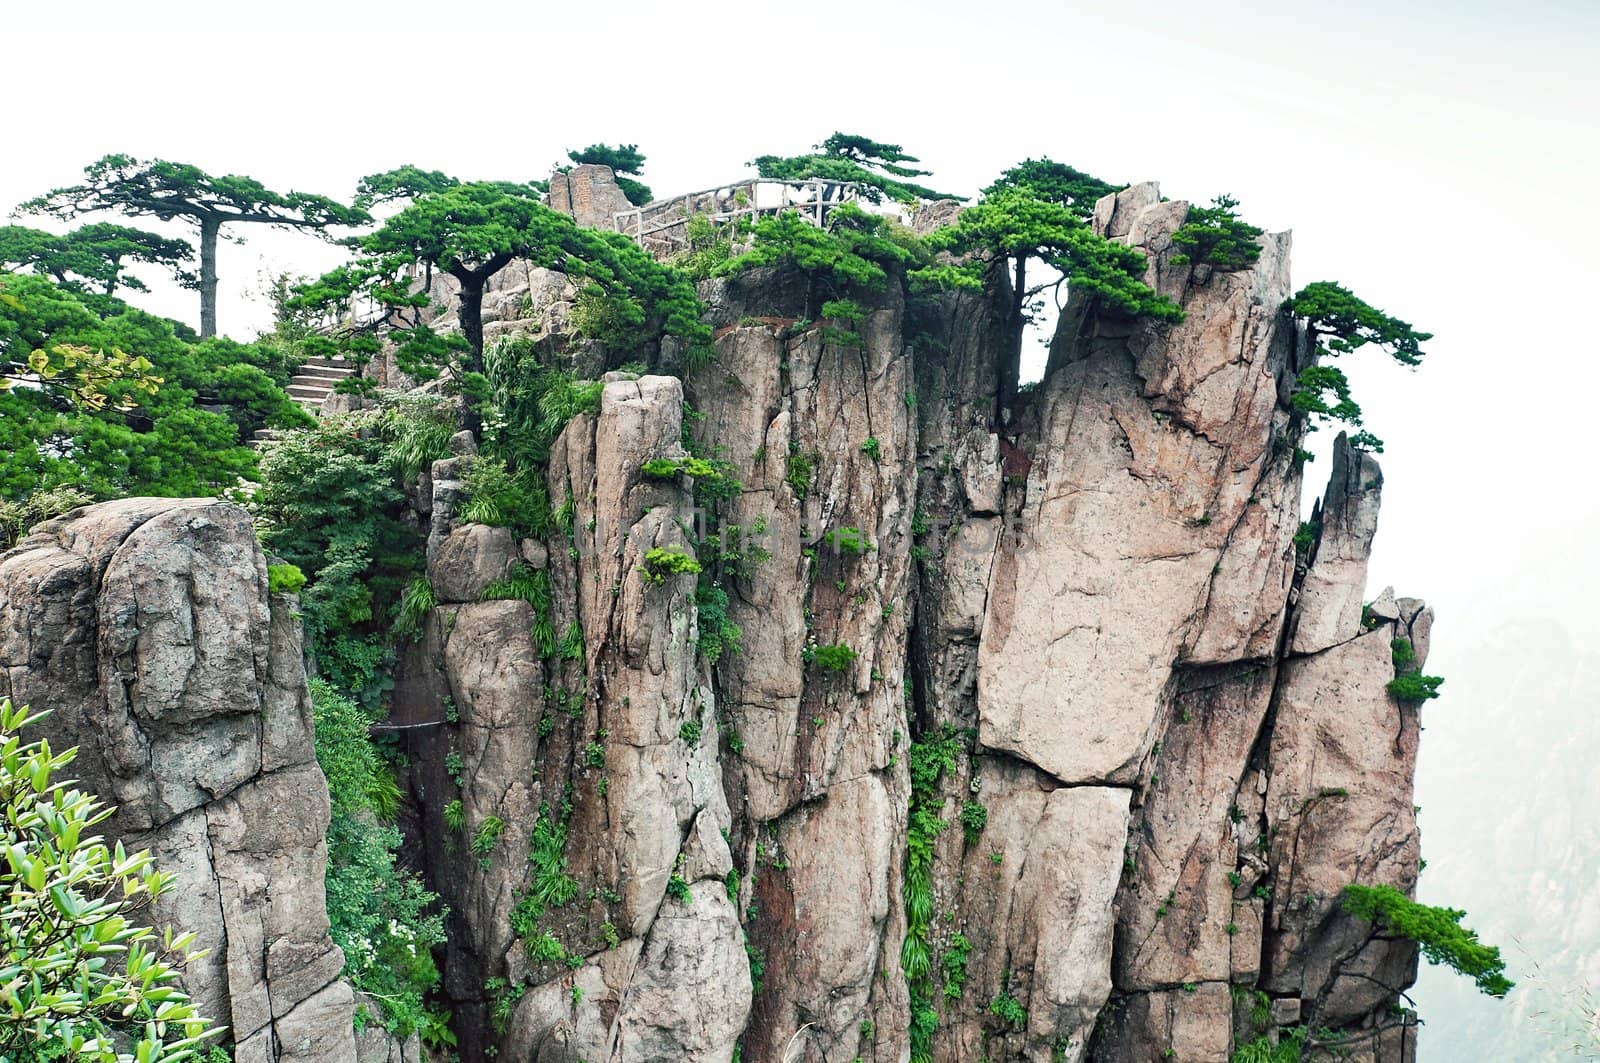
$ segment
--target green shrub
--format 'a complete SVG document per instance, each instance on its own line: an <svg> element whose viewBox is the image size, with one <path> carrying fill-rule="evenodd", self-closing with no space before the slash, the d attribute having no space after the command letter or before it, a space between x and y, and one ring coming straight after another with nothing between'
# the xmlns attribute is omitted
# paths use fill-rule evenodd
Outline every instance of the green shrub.
<svg viewBox="0 0 1600 1063"><path fill-rule="evenodd" d="M381 1003L385 1028L404 1036L429 1024L425 997L438 983L439 975L432 958L432 947L444 943L443 910L417 877L396 864L402 841L399 830L385 822L394 815L397 797L393 776L368 734L375 717L319 679L311 682L318 762L327 778L332 812L327 835L328 861L325 883L330 934L346 955L345 978Z"/></svg>
<svg viewBox="0 0 1600 1063"><path fill-rule="evenodd" d="M688 882L677 874L673 874L668 881L666 893L669 897L681 903L686 904L691 903L692 897Z"/></svg>
<svg viewBox="0 0 1600 1063"><path fill-rule="evenodd" d="M858 302L848 299L827 300L821 305L820 312L821 317L839 319L854 323L858 323L865 317L866 311Z"/></svg>
<svg viewBox="0 0 1600 1063"><path fill-rule="evenodd" d="M827 533L824 538L829 545L840 553L854 556L876 549L861 529L853 527L841 527Z"/></svg>
<svg viewBox="0 0 1600 1063"><path fill-rule="evenodd" d="M0 552L20 541L34 526L94 501L89 495L72 487L61 486L45 490L35 490L19 501L0 499Z"/></svg>
<svg viewBox="0 0 1600 1063"><path fill-rule="evenodd" d="M1027 1028L1028 1012L1008 991L1003 990L991 1002L989 1009L990 1013L1000 1018L1002 1023L1021 1029Z"/></svg>
<svg viewBox="0 0 1600 1063"><path fill-rule="evenodd" d="M932 1063L932 1037L937 1027L938 1015L934 1006L933 961L929 929L933 918L932 862L934 841L947 825L938 815L942 802L938 792L938 781L943 774L954 769L965 746L964 733L946 728L912 743L908 754L911 789L907 835L907 854L902 892L907 928L901 951L901 965L910 995L910 1058L917 1063Z"/></svg>
<svg viewBox="0 0 1600 1063"><path fill-rule="evenodd" d="M404 590L422 564L421 538L386 454L388 433L394 430L395 419L383 408L324 421L311 430L287 433L262 455L259 486L245 501L256 520L264 547L301 570L306 578L300 603L309 649L322 676L365 703L377 703L385 686L389 637Z"/></svg>
<svg viewBox="0 0 1600 1063"><path fill-rule="evenodd" d="M702 734L701 724L694 721L686 721L680 726L679 735L680 739L690 746L698 745Z"/></svg>
<svg viewBox="0 0 1600 1063"><path fill-rule="evenodd" d="M282 593L294 594L299 592L306 582L305 575L298 566L291 564L270 564L268 567L269 593L275 594Z"/></svg>
<svg viewBox="0 0 1600 1063"><path fill-rule="evenodd" d="M4 898L4 934L0 936L0 995L9 1013L0 1026L0 1058L22 1061L57 1059L132 1060L171 1063L196 1059L209 1038L218 1036L177 985L180 966L205 954L190 951L194 934L165 938L131 920L138 910L170 889L173 878L156 870L147 851L126 856L119 843L113 852L93 830L112 813L93 797L54 777L75 759L76 748L54 754L45 743L22 740L21 730L43 717L0 699L0 822L5 823L6 860L0 863L0 897Z"/></svg>
<svg viewBox="0 0 1600 1063"><path fill-rule="evenodd" d="M815 664L825 672L836 674L845 672L858 656L855 650L846 644L840 643L829 645L821 645L806 648L804 652L806 662Z"/></svg>
<svg viewBox="0 0 1600 1063"><path fill-rule="evenodd" d="M698 628L697 648L707 664L714 666L725 652L740 653L743 630L730 620L727 613L729 602L728 594L719 587L702 582L696 589L697 622Z"/></svg>
<svg viewBox="0 0 1600 1063"><path fill-rule="evenodd" d="M402 594L394 630L396 634L404 635L418 632L437 604L431 584L425 575L418 575L409 582Z"/></svg>
<svg viewBox="0 0 1600 1063"><path fill-rule="evenodd" d="M966 840L969 845L974 844L987 823L988 815L987 808L981 803L969 800L962 805L961 820Z"/></svg>
<svg viewBox="0 0 1600 1063"><path fill-rule="evenodd" d="M954 1000L960 998L964 990L970 954L972 950L971 942L962 934L958 932L952 934L941 961L944 978L943 994L946 999Z"/></svg>
<svg viewBox="0 0 1600 1063"><path fill-rule="evenodd" d="M789 485L797 501L804 501L814 478L817 455L802 453L792 448L787 459L785 482Z"/></svg>
<svg viewBox="0 0 1600 1063"><path fill-rule="evenodd" d="M492 852L505 826L504 822L500 817L491 815L485 818L471 841L470 848L475 855L484 856Z"/></svg>
<svg viewBox="0 0 1600 1063"><path fill-rule="evenodd" d="M862 443L860 450L875 462L881 461L881 449L880 442L876 436L870 436Z"/></svg>
<svg viewBox="0 0 1600 1063"><path fill-rule="evenodd" d="M1417 673L1408 673L1397 676L1386 685L1386 689L1396 700L1406 703L1420 703L1439 696L1438 688L1444 681L1442 677L1421 675Z"/></svg>
<svg viewBox="0 0 1600 1063"><path fill-rule="evenodd" d="M647 550L639 570L647 583L658 585L664 584L668 576L687 574L699 574L703 568L696 559L688 555L681 547L672 546L664 548L651 548Z"/></svg>
<svg viewBox="0 0 1600 1063"><path fill-rule="evenodd" d="M447 803L442 810L442 818L447 829L453 832L461 832L465 826L465 815L463 803L459 797Z"/></svg>
<svg viewBox="0 0 1600 1063"><path fill-rule="evenodd" d="M522 527L531 508L530 492L523 478L512 474L502 460L481 455L471 460L464 477L464 486L468 497L456 514L462 521L493 526Z"/></svg>
<svg viewBox="0 0 1600 1063"><path fill-rule="evenodd" d="M564 849L567 836L567 826L564 820L553 815L548 805L541 805L532 836L529 860L532 872L530 885L526 897L535 909L534 919L540 917L547 909L564 906L578 894L578 883L566 871L567 864Z"/></svg>

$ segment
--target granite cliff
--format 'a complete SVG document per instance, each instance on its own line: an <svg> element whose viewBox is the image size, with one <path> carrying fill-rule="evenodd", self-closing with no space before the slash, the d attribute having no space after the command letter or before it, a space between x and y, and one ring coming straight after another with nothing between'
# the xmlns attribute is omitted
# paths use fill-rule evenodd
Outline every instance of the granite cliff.
<svg viewBox="0 0 1600 1063"><path fill-rule="evenodd" d="M794 272L764 268L701 284L716 334L714 359L687 369L669 344L650 354L647 372L608 372L597 412L573 418L553 445L546 478L564 528L542 542L458 519L472 439L424 473L412 496L437 603L400 657L392 703L410 764L403 781L416 860L453 911L442 986L466 1060L605 1061L1226 1061L1241 1046L1297 1026L1356 1060L1410 1061L1416 1029L1399 996L1416 975L1416 946L1375 936L1338 906L1349 882L1414 888L1420 854L1411 794L1419 711L1390 697L1395 638L1425 658L1432 615L1422 602L1364 588L1383 478L1373 457L1338 440L1324 498L1302 530L1302 420L1288 399L1311 344L1282 306L1289 294L1289 235L1266 236L1258 263L1232 272L1176 261L1170 239L1189 209L1142 184L1099 203L1095 228L1146 252L1147 282L1186 311L1173 327L1120 316L1076 295L1061 316L1045 377L999 416L996 366L1007 311L1001 289L912 301L893 283L842 345L811 323L807 287ZM53 521L0 561L0 693L53 710L53 737L84 745L83 777L123 807L115 826L196 883L164 916L225 943L190 983L215 1014L231 1015L243 1059L353 1058L349 997L320 907L326 796L312 758L298 634L240 511L219 503L127 500ZM487 335L526 335L593 374L623 359L561 337L575 294L563 276L519 262L484 297ZM738 652L705 653L710 601L661 558L717 553ZM646 463L688 459L687 441L732 464L740 481L707 528L693 475L647 472ZM542 571L549 600L483 599L491 583ZM572 205L606 201L605 176L581 170L562 191ZM567 634L552 655L540 630Z"/></svg>

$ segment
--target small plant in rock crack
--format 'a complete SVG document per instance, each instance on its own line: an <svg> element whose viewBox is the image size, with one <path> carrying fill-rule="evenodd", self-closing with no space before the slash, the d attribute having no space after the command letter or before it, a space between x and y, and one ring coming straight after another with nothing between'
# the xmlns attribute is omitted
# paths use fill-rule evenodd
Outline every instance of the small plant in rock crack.
<svg viewBox="0 0 1600 1063"><path fill-rule="evenodd" d="M1000 1019L1003 1024L1013 1026L1019 1029L1025 1029L1028 1021L1028 1011L1009 992L1009 971L1003 974L1001 992L992 1000L988 1010Z"/></svg>
<svg viewBox="0 0 1600 1063"><path fill-rule="evenodd" d="M675 872L668 880L667 889L667 895L680 903L689 904L692 898L688 882Z"/></svg>
<svg viewBox="0 0 1600 1063"><path fill-rule="evenodd" d="M876 436L870 436L861 444L861 451L875 462L881 461L881 447L880 442Z"/></svg>
<svg viewBox="0 0 1600 1063"><path fill-rule="evenodd" d="M699 574L702 570L701 564L678 546L663 548L652 548L647 550L639 570L645 582L655 585L664 584L669 577L684 574Z"/></svg>
<svg viewBox="0 0 1600 1063"><path fill-rule="evenodd" d="M841 527L827 533L824 538L828 545L840 554L853 557L874 550L875 546L868 540L866 535L861 529L854 527Z"/></svg>
<svg viewBox="0 0 1600 1063"><path fill-rule="evenodd" d="M1438 688L1444 681L1442 677L1421 675L1413 672L1397 676L1386 685L1386 689L1397 701L1410 704L1417 704L1439 696Z"/></svg>
<svg viewBox="0 0 1600 1063"><path fill-rule="evenodd" d="M463 831L465 824L465 817L463 804L460 799L454 799L444 806L442 813L444 823L448 830L455 832Z"/></svg>
<svg viewBox="0 0 1600 1063"><path fill-rule="evenodd" d="M963 805L960 817L967 845L975 844L980 834L986 825L988 817L988 809L982 804L975 801L967 801Z"/></svg>
<svg viewBox="0 0 1600 1063"><path fill-rule="evenodd" d="M585 765L590 768L600 768L605 765L606 757L604 746L600 742L592 741L585 744L583 752Z"/></svg>
<svg viewBox="0 0 1600 1063"><path fill-rule="evenodd" d="M807 646L802 654L805 663L814 663L825 672L836 674L845 672L858 656L854 649L843 643L829 645Z"/></svg>
<svg viewBox="0 0 1600 1063"><path fill-rule="evenodd" d="M495 847L497 841L504 829L505 823L500 817L491 815L481 823L470 844L471 851L476 855L485 856L491 853Z"/></svg>
<svg viewBox="0 0 1600 1063"><path fill-rule="evenodd" d="M690 746L698 745L702 734L701 725L695 721L686 721L679 727L679 738Z"/></svg>
<svg viewBox="0 0 1600 1063"><path fill-rule="evenodd" d="M558 653L563 659L575 661L583 659L585 648L584 632L579 622L575 620L569 624L558 647Z"/></svg>

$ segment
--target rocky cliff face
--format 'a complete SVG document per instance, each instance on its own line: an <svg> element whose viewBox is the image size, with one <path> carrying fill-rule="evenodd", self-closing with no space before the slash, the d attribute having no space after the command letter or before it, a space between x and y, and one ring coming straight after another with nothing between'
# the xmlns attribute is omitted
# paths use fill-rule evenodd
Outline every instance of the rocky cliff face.
<svg viewBox="0 0 1600 1063"><path fill-rule="evenodd" d="M1301 530L1301 425L1288 399L1309 347L1287 314L1289 237L1265 237L1259 263L1233 273L1173 262L1169 240L1188 210L1143 184L1100 203L1095 226L1146 251L1149 282L1186 309L1183 323L1159 328L1075 299L1062 316L1045 378L1001 418L995 410L1005 291L910 303L892 282L846 344L816 326L803 277L761 269L702 287L716 326L715 359L679 377L609 373L597 413L572 420L553 447L546 478L561 530L544 543L457 519L471 441L429 471L414 494L438 606L403 653L393 700L411 766L405 781L419 863L452 909L444 988L466 1060L604 1061L1225 1061L1241 1046L1301 1025L1354 1060L1410 1061L1415 1027L1395 1005L1415 974L1415 947L1372 937L1338 907L1348 882L1414 887L1419 849L1411 797L1418 713L1388 695L1395 637L1426 655L1431 612L1387 592L1362 606L1382 478L1373 459L1338 442L1325 500ZM85 746L85 778L124 806L118 829L156 849L194 888L168 916L227 943L193 982L212 1011L232 1015L249 1058L349 1058L349 1000L319 911L325 795L311 761L298 640L238 512L217 504L132 501L51 524L0 563L3 691L56 711L57 735ZM582 368L604 366L607 352L558 340L574 292L558 275L514 267L484 301L490 335L529 333ZM733 466L707 517L710 484L644 466L687 457L686 444ZM706 648L725 622L739 627L738 651ZM595 202L605 182L574 170Z"/></svg>
<svg viewBox="0 0 1600 1063"><path fill-rule="evenodd" d="M748 1060L1226 1060L1238 1046L1300 1023L1342 1039L1348 1059L1409 1060L1414 1032L1393 1005L1415 972L1415 948L1369 937L1337 904L1347 882L1414 886L1419 851L1410 795L1418 719L1385 691L1396 636L1425 654L1430 613L1416 600L1362 601L1382 477L1371 457L1338 443L1330 488L1297 552L1301 426L1287 399L1309 349L1281 306L1289 293L1287 234L1267 238L1256 266L1232 273L1172 263L1168 244L1188 210L1145 184L1100 203L1097 227L1146 250L1150 283L1185 307L1185 322L1160 329L1075 301L1063 316L1046 375L1000 435L993 429L1004 292L909 307L893 285L860 325L860 345L825 343L800 277L759 270L702 288L717 325L716 359L683 378L612 374L597 414L569 424L549 464L551 499L569 500L568 533L538 544L441 516L459 458L434 470L435 588L451 587L401 676L396 702L407 720L434 719L448 699L461 719L415 738L429 859L460 917L447 975L466 1022L464 1051L549 1061ZM648 575L652 547L715 557L743 647L709 664L696 646L707 622L691 575ZM732 463L743 486L704 528L688 478L651 479L642 464L681 456L685 399L700 448ZM492 330L547 335L560 314L560 284L532 269L509 289ZM476 599L521 563L544 573L550 604ZM508 825L487 859L462 854L490 816ZM572 881L566 903L551 903L551 866ZM538 627L571 638L556 655L541 651ZM452 832L441 809L459 798L466 826Z"/></svg>
<svg viewBox="0 0 1600 1063"><path fill-rule="evenodd" d="M205 500L129 499L92 506L46 524L0 558L0 695L53 714L40 727L56 747L79 746L73 771L87 788L118 808L107 829L131 849L148 848L177 881L151 913L157 923L195 932L209 955L187 969L184 981L203 1013L228 1026L238 1063L302 1060L355 1062L352 991L339 979L344 957L329 938L324 896L328 787L315 761L300 630L292 597L268 594L266 564L247 515L235 506ZM381 1037L366 1037L362 1060L386 1060L392 1047Z"/></svg>

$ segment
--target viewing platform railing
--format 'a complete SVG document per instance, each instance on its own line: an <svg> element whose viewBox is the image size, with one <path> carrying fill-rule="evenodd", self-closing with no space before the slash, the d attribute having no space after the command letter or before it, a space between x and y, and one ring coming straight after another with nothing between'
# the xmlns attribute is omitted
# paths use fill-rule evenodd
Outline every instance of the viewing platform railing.
<svg viewBox="0 0 1600 1063"><path fill-rule="evenodd" d="M719 225L741 217L774 214L791 209L820 227L831 208L861 199L859 184L821 180L787 181L756 178L654 202L615 213L615 230L631 236L650 252L659 254L687 248L686 223L691 216L702 216Z"/></svg>

